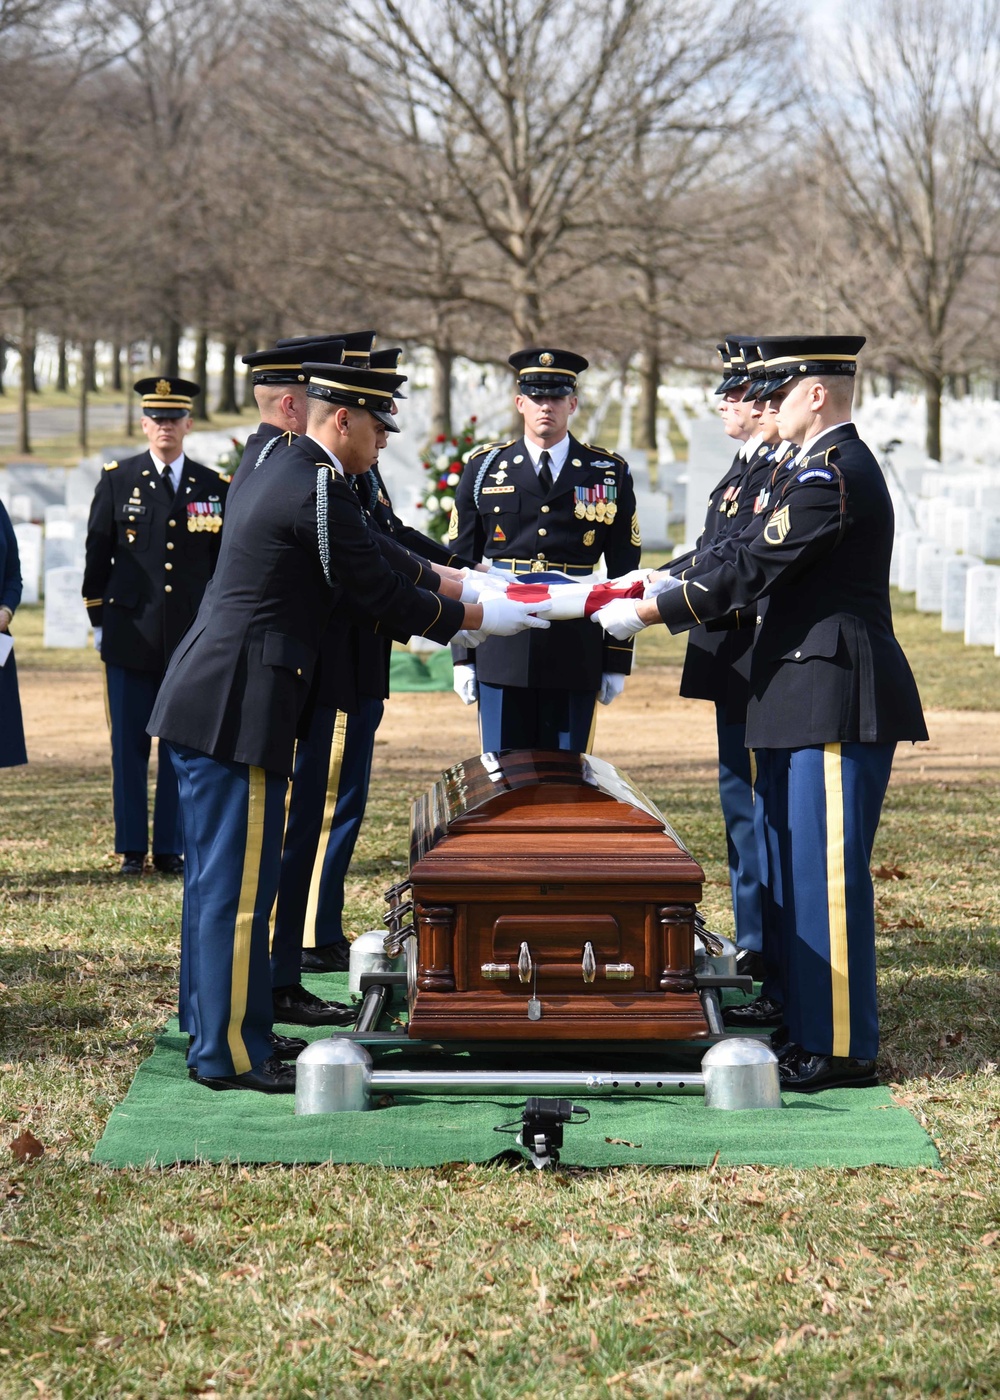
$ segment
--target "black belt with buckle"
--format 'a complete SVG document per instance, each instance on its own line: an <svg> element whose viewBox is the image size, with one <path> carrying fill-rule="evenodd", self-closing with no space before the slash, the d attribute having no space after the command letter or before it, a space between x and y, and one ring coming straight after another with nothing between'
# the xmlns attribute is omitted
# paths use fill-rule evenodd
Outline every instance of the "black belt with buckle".
<svg viewBox="0 0 1000 1400"><path fill-rule="evenodd" d="M509 569L513 574L526 573L536 573L550 571L564 573L573 577L590 577L594 572L594 567L590 565L580 565L554 562L542 559L495 558L489 561L493 566L503 569Z"/></svg>

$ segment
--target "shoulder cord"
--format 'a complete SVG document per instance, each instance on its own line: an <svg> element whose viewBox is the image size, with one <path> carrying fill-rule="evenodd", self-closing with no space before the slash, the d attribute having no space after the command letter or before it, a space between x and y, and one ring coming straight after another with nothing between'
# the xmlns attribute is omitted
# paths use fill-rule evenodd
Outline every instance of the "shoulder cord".
<svg viewBox="0 0 1000 1400"><path fill-rule="evenodd" d="M270 439L265 444L258 456L253 468L254 472L261 465L275 446L284 439L285 435L281 434Z"/></svg>
<svg viewBox="0 0 1000 1400"><path fill-rule="evenodd" d="M477 510L479 505L480 491L483 480L487 471L501 451L505 445L501 444L488 453L477 473L476 479L473 490L474 504Z"/></svg>
<svg viewBox="0 0 1000 1400"><path fill-rule="evenodd" d="M319 554L325 580L330 588L334 588L336 584L330 572L330 547L328 529L328 499L329 481L333 471L332 466L317 464L316 497L316 513Z"/></svg>
<svg viewBox="0 0 1000 1400"><path fill-rule="evenodd" d="M374 470L370 469L363 474L363 476L368 486L369 496L368 507L369 513L373 513L379 498L379 483ZM359 488L360 486L360 478L356 478Z"/></svg>

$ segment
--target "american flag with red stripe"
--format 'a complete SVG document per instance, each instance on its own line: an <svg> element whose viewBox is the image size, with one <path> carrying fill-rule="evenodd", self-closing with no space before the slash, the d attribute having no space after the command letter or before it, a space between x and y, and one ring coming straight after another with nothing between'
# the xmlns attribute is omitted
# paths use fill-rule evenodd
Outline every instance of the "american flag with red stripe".
<svg viewBox="0 0 1000 1400"><path fill-rule="evenodd" d="M531 576L531 582L512 582L505 589L507 598L524 603L551 602L551 608L543 615L551 621L568 620L588 618L611 601L623 598L642 599L645 580L624 580L601 582L576 581L555 573L544 573Z"/></svg>

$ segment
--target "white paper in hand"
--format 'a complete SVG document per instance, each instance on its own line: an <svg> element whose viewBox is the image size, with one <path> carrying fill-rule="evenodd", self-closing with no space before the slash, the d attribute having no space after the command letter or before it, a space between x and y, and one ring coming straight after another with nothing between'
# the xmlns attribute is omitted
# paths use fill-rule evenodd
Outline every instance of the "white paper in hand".
<svg viewBox="0 0 1000 1400"><path fill-rule="evenodd" d="M0 668L5 664L13 649L13 640L8 633L0 633Z"/></svg>

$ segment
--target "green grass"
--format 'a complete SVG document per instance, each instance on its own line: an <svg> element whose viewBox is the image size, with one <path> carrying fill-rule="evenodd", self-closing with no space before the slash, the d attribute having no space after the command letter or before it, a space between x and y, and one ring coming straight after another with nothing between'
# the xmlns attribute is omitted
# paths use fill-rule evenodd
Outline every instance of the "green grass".
<svg viewBox="0 0 1000 1400"><path fill-rule="evenodd" d="M113 1172L88 1165L88 1155L174 1002L179 885L153 876L122 890L114 876L107 775L88 768L42 764L0 773L0 1397L127 1397L423 1397L834 1396L913 1397L994 1394L1000 1386L1000 1198L996 1168L1000 1112L998 785L987 779L893 787L872 862L890 877L876 881L884 1045L879 1065L939 1144L944 1171L653 1170L537 1173L511 1165L390 1172L371 1167L208 1167ZM347 890L349 927L379 924L382 892L406 861L408 802L422 786L381 747L369 814ZM649 788L705 864L708 919L730 928L721 829L713 785L668 779ZM21 672L42 663L35 609L17 618ZM19 1165L9 1145L27 1127L46 1148L43 1158ZM915 657L933 650L929 619L907 614ZM960 694L976 699L958 655L948 667Z"/></svg>

